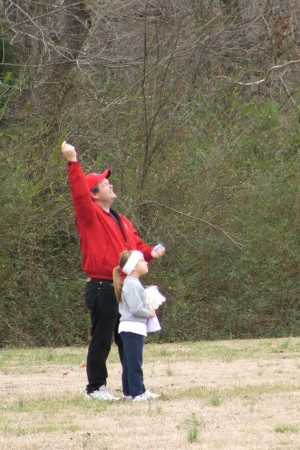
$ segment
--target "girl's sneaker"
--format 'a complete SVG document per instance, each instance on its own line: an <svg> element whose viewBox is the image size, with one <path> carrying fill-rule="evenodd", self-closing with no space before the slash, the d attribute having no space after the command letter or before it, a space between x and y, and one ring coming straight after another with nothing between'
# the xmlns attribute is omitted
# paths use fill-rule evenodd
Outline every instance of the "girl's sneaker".
<svg viewBox="0 0 300 450"><path fill-rule="evenodd" d="M152 393L151 391L147 390L142 394L144 395L148 398L146 399L155 399L160 397L160 395L158 394Z"/></svg>
<svg viewBox="0 0 300 450"><path fill-rule="evenodd" d="M140 394L142 395L139 395L133 398L133 400L134 402L147 401L149 400L147 396L144 394Z"/></svg>
<svg viewBox="0 0 300 450"><path fill-rule="evenodd" d="M127 400L131 400L134 398L130 395L127 395L123 394L123 399Z"/></svg>

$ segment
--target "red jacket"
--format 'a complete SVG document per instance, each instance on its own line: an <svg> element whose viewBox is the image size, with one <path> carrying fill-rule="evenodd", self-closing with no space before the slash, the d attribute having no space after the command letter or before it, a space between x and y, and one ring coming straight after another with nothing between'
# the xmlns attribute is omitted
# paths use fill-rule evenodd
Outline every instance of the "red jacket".
<svg viewBox="0 0 300 450"><path fill-rule="evenodd" d="M118 214L120 226L117 223L112 214L105 211L97 204L92 199L91 194L88 188L83 170L78 162L68 162L68 176L74 210L75 210L76 223L79 236L82 255L82 269L91 278L95 278L112 279L112 271L119 263L119 256L122 251L138 249L143 253L146 261L150 261L152 259L151 255L152 247L144 243L131 223L125 216Z"/></svg>

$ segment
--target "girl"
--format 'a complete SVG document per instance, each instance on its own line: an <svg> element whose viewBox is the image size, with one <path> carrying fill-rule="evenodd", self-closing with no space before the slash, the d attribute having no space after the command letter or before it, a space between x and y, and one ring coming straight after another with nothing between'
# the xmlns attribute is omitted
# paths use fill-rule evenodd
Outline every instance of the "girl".
<svg viewBox="0 0 300 450"><path fill-rule="evenodd" d="M113 274L113 280L116 297L119 304L119 312L121 316L119 327L119 332L122 340L124 352L123 357L122 383L123 391L123 397L126 399L132 399L135 401L145 401L150 399L159 397L159 395L152 393L144 388L142 367L143 359L143 353L144 337L147 336L146 327L147 318L156 316L155 310L148 309L145 304L145 291L139 279L140 276L148 273L148 264L144 259L144 255L139 251L135 250L133 251L125 251L121 254L120 259L119 266L114 269Z"/></svg>

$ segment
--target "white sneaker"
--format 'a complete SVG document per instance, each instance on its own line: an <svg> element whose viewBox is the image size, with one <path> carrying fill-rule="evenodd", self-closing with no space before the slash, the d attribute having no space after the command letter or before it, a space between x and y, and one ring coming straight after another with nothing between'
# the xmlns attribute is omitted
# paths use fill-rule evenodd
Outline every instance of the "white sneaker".
<svg viewBox="0 0 300 450"><path fill-rule="evenodd" d="M161 397L159 396L161 395L157 394L150 392L152 391L146 390L143 395L144 395L148 398L146 399L155 399Z"/></svg>
<svg viewBox="0 0 300 450"><path fill-rule="evenodd" d="M135 397L133 397L133 402L147 401L149 400L147 396L144 394L140 394L142 395L139 395Z"/></svg>
<svg viewBox="0 0 300 450"><path fill-rule="evenodd" d="M123 399L127 400L131 400L134 398L130 395L127 395L123 394Z"/></svg>
<svg viewBox="0 0 300 450"><path fill-rule="evenodd" d="M90 393L86 393L86 398L89 399L98 399L103 400L116 401L121 399L119 397L115 397L109 393L106 386L104 385L100 387L99 390L96 390Z"/></svg>

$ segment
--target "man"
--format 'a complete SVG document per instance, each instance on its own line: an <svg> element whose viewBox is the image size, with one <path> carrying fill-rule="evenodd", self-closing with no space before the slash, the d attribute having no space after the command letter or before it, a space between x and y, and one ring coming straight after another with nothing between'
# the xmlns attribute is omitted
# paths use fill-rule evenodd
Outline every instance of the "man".
<svg viewBox="0 0 300 450"><path fill-rule="evenodd" d="M110 168L101 173L90 173L86 177L77 159L77 155L74 147L65 141L61 145L62 154L68 162L68 176L82 255L82 269L88 276L85 288L85 303L90 311L91 319L91 337L87 357L87 373L88 383L86 387L86 397L105 400L119 400L110 394L106 385L108 375L107 372L106 361L111 348L113 332L122 363L122 346L118 331L118 306L115 296L112 281L112 272L114 267L118 266L120 253L125 250L140 250L143 254L146 261L161 257L165 251L163 246L155 250L143 242L130 221L124 216L112 210L111 206L116 198L113 188L108 179L111 173ZM149 391L145 391L150 399L157 395Z"/></svg>

